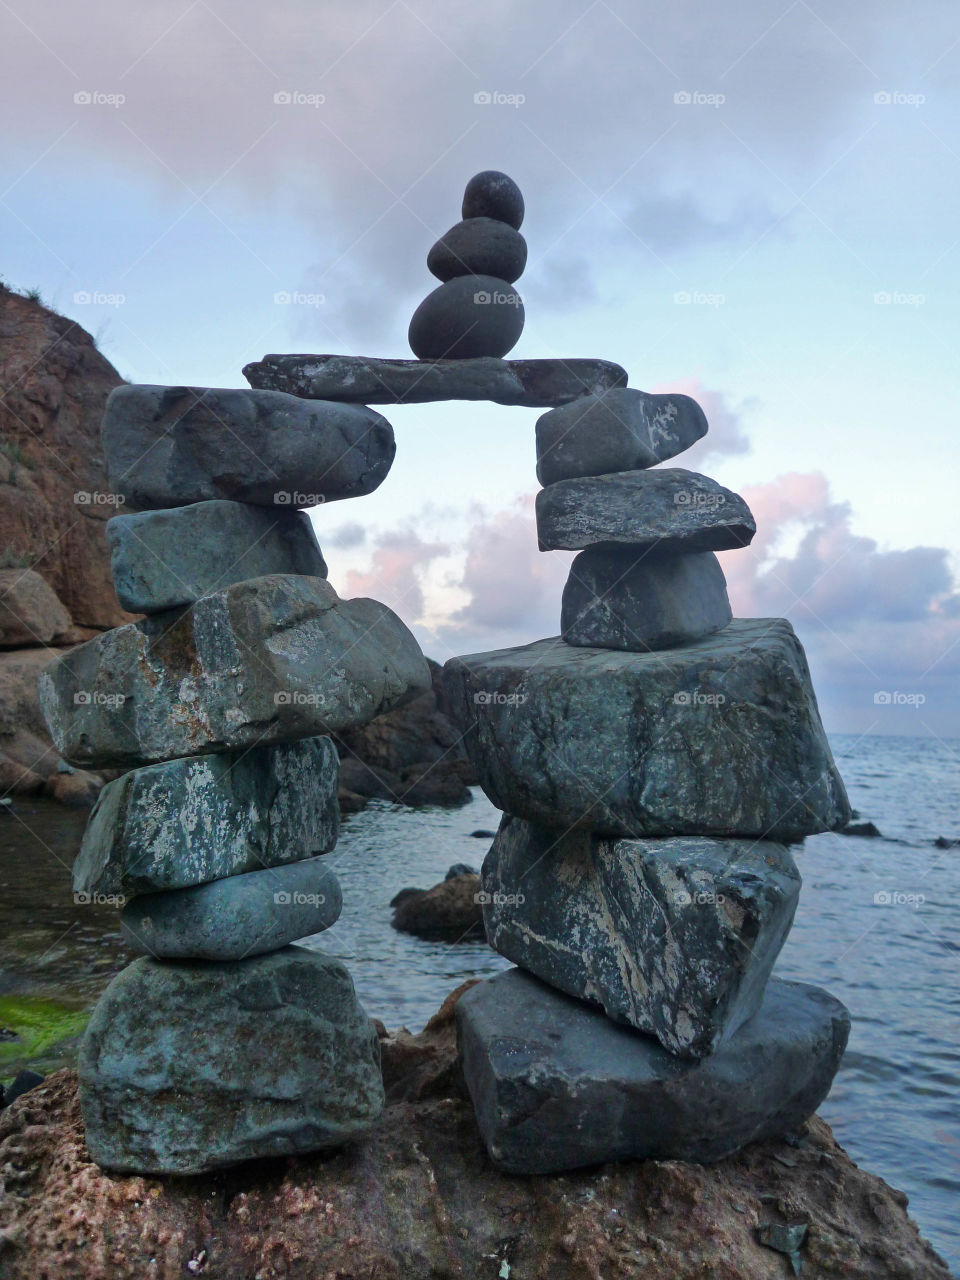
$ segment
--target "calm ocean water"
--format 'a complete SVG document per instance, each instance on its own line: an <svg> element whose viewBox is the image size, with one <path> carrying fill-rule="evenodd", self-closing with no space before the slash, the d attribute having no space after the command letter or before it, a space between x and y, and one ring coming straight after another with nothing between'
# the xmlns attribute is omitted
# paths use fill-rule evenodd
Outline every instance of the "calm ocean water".
<svg viewBox="0 0 960 1280"><path fill-rule="evenodd" d="M921 1230L960 1272L960 851L934 848L935 837L960 838L960 743L921 739L834 736L833 747L854 806L884 834L880 840L827 835L810 838L796 855L805 882L796 923L776 968L778 975L822 984L848 1004L854 1018L850 1046L822 1113L854 1160L907 1193ZM442 944L421 941L391 930L389 900L404 885L433 885L455 861L479 867L490 841L470 837L475 828L495 829L499 815L477 789L472 804L458 811L409 811L378 802L348 819L333 860L343 886L345 906L339 923L310 944L345 959L368 1011L390 1025L419 1030L451 989L468 978L486 976L506 965L482 943ZM68 870L85 818L50 805L20 806L19 816L0 819L0 995L43 995L86 1008L125 959L111 912L73 905Z"/></svg>

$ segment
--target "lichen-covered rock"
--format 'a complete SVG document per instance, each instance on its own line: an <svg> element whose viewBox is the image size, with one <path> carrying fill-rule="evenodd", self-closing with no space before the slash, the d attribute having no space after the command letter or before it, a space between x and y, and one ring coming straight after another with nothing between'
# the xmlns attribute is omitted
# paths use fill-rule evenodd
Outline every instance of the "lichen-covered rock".
<svg viewBox="0 0 960 1280"><path fill-rule="evenodd" d="M47 725L61 755L75 765L134 766L173 758L292 741L356 726L430 688L429 672L416 639L387 606L368 599L341 600L326 581L314 577L272 575L239 583L204 597L179 615L159 614L109 632L66 653L40 676L40 700Z"/></svg>
<svg viewBox="0 0 960 1280"><path fill-rule="evenodd" d="M609 1017L654 1035L672 1054L700 1059L713 1051L759 1009L767 980L791 926L802 882L790 852L775 842L682 837L640 840L614 840L579 831L564 833L506 815L483 865L483 916L489 943L509 960L567 994L598 1003Z"/></svg>
<svg viewBox="0 0 960 1280"><path fill-rule="evenodd" d="M338 960L298 947L240 962L196 964L137 959L111 982L95 1008L80 1048L79 1078L88 1152L101 1167L125 1173L193 1174L259 1157L285 1155L337 1146L367 1131L380 1115L384 1099L376 1031L358 1001L348 971Z"/></svg>
<svg viewBox="0 0 960 1280"><path fill-rule="evenodd" d="M847 1043L851 1018L842 1003L818 987L771 979L759 1012L709 1058L687 1062L670 1055L654 1038L615 1024L597 1009L560 993L516 968L472 987L457 1004L458 1042L464 1073L488 1152L496 1167L510 1173L549 1174L625 1158L712 1162L723 1159L750 1142L784 1136L806 1122L828 1093Z"/></svg>
<svg viewBox="0 0 960 1280"><path fill-rule="evenodd" d="M339 831L338 786L339 761L332 739L320 736L282 745L183 758L131 770L104 787L88 824L73 870L73 889L79 893L129 896L182 888L319 855L335 847Z"/></svg>
<svg viewBox="0 0 960 1280"><path fill-rule="evenodd" d="M639 653L569 646L558 637L515 648L454 658L444 666L443 680L451 715L464 734L464 745L488 797L501 810L551 827L592 829L602 833L636 838L657 835L746 835L788 841L845 824L851 811L820 720L804 652L789 623L782 619L735 619L725 629L682 648Z"/></svg>
<svg viewBox="0 0 960 1280"><path fill-rule="evenodd" d="M367 494L376 489L388 473L396 451L391 424L370 408L315 401L311 403L279 392L239 389L133 385L117 388L109 397L101 431L111 486L134 509L166 508L213 499L227 499L271 507L299 508Z"/></svg>

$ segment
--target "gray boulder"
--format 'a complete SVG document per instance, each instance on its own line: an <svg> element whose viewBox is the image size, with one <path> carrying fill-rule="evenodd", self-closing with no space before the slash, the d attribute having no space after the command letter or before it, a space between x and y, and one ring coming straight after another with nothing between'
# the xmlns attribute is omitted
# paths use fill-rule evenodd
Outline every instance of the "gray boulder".
<svg viewBox="0 0 960 1280"><path fill-rule="evenodd" d="M71 650L43 671L39 683L41 708L60 755L77 766L134 766L173 758L293 741L356 726L430 688L430 675L416 639L387 606L368 599L342 600L325 580L311 577L272 575L239 583L204 597L179 615L160 614L113 630Z"/></svg>
<svg viewBox="0 0 960 1280"><path fill-rule="evenodd" d="M513 968L473 987L457 1003L458 1044L463 1070L486 1147L496 1168L515 1174L550 1174L622 1159L679 1160L713 1164L749 1143L790 1133L805 1122L828 1094L847 1042L851 1018L843 1004L818 987L773 979L768 985L759 1013L711 1056L697 1062L675 1058L653 1039L610 1021L604 1014Z"/></svg>
<svg viewBox="0 0 960 1280"><path fill-rule="evenodd" d="M700 1058L712 1053L758 1010L769 975L791 927L802 881L789 851L775 842L683 837L621 841L579 831L564 833L506 815L483 865L483 914L488 942L506 958L567 994L599 1004L610 1018L652 1034L675 1056Z"/></svg>
<svg viewBox="0 0 960 1280"><path fill-rule="evenodd" d="M462 205L462 216L466 219L485 217L500 220L517 229L522 225L525 210L523 196L517 183L502 171L487 170L474 175L466 185Z"/></svg>
<svg viewBox="0 0 960 1280"><path fill-rule="evenodd" d="M82 1042L79 1059L80 1094L87 1151L100 1166L123 1173L189 1175L259 1157L281 1156L337 1146L368 1131L380 1115L384 1102L377 1033L357 999L349 972L338 960L298 947L289 947L266 956L240 962L197 964L138 959L112 980L96 1006Z"/></svg>
<svg viewBox="0 0 960 1280"><path fill-rule="evenodd" d="M610 361L580 358L507 361L491 357L462 360L437 360L427 364L417 360L395 360L361 356L272 354L245 366L242 372L253 387L283 391L302 397L366 404L418 403L448 400L491 401L498 404L537 407L556 406L627 383L626 370Z"/></svg>
<svg viewBox="0 0 960 1280"><path fill-rule="evenodd" d="M302 399L272 391L124 384L109 394L101 432L111 488L136 509L166 508L213 499L228 499L265 506L307 507L373 492L387 475L396 450L391 424L370 408L323 402L305 403Z"/></svg>
<svg viewBox="0 0 960 1280"><path fill-rule="evenodd" d="M427 267L433 275L445 282L458 276L473 274L493 276L514 283L523 272L527 257L527 247L523 236L505 222L486 217L465 219L451 227L432 247L428 254Z"/></svg>
<svg viewBox="0 0 960 1280"><path fill-rule="evenodd" d="M443 680L451 715L464 734L464 745L488 797L501 810L553 827L586 829L633 838L664 835L742 835L787 841L846 824L850 807L822 726L803 650L788 621L781 619L736 619L715 635L680 648L642 654L572 647L556 637L520 647L451 659L444 667Z"/></svg>
<svg viewBox="0 0 960 1280"><path fill-rule="evenodd" d="M708 477L678 468L649 471L637 470L560 481L538 492L536 500L537 531L541 550L559 549L578 550L589 547L612 547L628 545L636 550L656 549L664 553L726 550L748 546L757 529L745 500Z"/></svg>
<svg viewBox="0 0 960 1280"><path fill-rule="evenodd" d="M333 849L339 834L338 781L339 761L331 738L316 737L289 744L178 759L131 770L103 788L86 829L73 870L73 889L79 894L131 896L165 890L173 890L313 857Z"/></svg>
<svg viewBox="0 0 960 1280"><path fill-rule="evenodd" d="M608 549L596 547L581 552L572 563L562 597L561 634L567 644L641 651L662 649L687 643L711 634L727 625L733 618L724 575L715 555L709 552L680 555L640 552L633 548Z"/></svg>
<svg viewBox="0 0 960 1280"><path fill-rule="evenodd" d="M137 896L125 905L120 918L124 941L136 952L162 959L240 960L275 951L296 940L317 934L334 925L342 909L342 892L328 861L320 857L232 876L193 887Z"/></svg>
<svg viewBox="0 0 960 1280"><path fill-rule="evenodd" d="M707 422L701 407L689 396L674 394L650 394L634 389L618 388L587 396L544 415L536 423L537 476L544 486L566 479L640 469L668 460L687 449L707 433Z"/></svg>
<svg viewBox="0 0 960 1280"><path fill-rule="evenodd" d="M153 613L189 604L201 596L243 580L281 572L327 578L327 568L308 515L281 505L272 509L223 500L212 500L167 509L113 517L106 525L106 537L111 550L111 570L117 595L124 608L135 613Z"/></svg>
<svg viewBox="0 0 960 1280"><path fill-rule="evenodd" d="M410 347L419 360L464 359L482 357L502 357L517 343L523 329L524 311L521 297L514 286L505 280L486 275L465 275L449 280L427 295L412 317L408 333Z"/></svg>

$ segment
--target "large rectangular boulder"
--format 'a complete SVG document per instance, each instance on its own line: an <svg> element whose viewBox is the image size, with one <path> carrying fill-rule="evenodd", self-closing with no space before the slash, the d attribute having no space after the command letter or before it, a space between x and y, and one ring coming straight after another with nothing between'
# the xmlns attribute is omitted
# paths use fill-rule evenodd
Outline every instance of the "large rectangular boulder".
<svg viewBox="0 0 960 1280"><path fill-rule="evenodd" d="M267 506L306 507L372 493L388 474L395 452L394 432L385 417L366 407L300 399L277 391L126 384L115 389L108 399L102 426L102 438L111 488L133 509L167 508L216 498Z"/></svg>
<svg viewBox="0 0 960 1280"><path fill-rule="evenodd" d="M155 615L106 633L67 652L42 673L39 683L41 709L59 753L72 764L91 767L134 766L182 757L292 741L355 727L432 687L426 662L413 635L388 607L370 599L341 600L328 582L316 577L273 575L241 582L202 598L181 613Z"/></svg>
<svg viewBox="0 0 960 1280"><path fill-rule="evenodd" d="M754 836L787 842L844 825L850 818L849 804L821 722L803 649L785 619L734 619L724 630L680 648L644 653L572 647L557 637L514 648L454 658L445 665L442 679L449 710L464 735L464 745L488 798L501 810L551 827L592 829L605 834L633 837L676 835Z"/></svg>
<svg viewBox="0 0 960 1280"><path fill-rule="evenodd" d="M584 831L561 832L505 814L482 869L483 914L488 941L500 954L559 990L601 1006L608 1017L656 1036L669 1053L699 1059L711 1053L758 1010L769 975L791 927L802 882L789 850L775 842L684 837L638 840L609 839Z"/></svg>
<svg viewBox="0 0 960 1280"><path fill-rule="evenodd" d="M340 760L332 739L320 736L282 745L176 759L131 770L104 787L91 814L73 870L73 888L78 894L131 896L186 887L313 857L333 849L339 834L338 777Z"/></svg>

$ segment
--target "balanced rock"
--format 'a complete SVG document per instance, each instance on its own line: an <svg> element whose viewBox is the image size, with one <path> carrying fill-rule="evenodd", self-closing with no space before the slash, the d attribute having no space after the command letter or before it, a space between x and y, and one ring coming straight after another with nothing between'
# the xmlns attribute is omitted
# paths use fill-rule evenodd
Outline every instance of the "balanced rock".
<svg viewBox="0 0 960 1280"><path fill-rule="evenodd" d="M272 509L227 500L209 500L181 507L117 516L106 523L106 537L111 549L111 568L117 595L124 607L134 613L153 613L193 603L198 597L240 581L278 572L327 578L327 568L308 515L281 505Z"/></svg>
<svg viewBox="0 0 960 1280"><path fill-rule="evenodd" d="M431 273L444 282L463 275L478 275L493 276L511 283L515 282L523 272L527 257L527 247L523 236L506 222L487 217L469 218L454 225L432 247L428 254L427 265Z"/></svg>
<svg viewBox="0 0 960 1280"><path fill-rule="evenodd" d="M657 548L661 552L718 551L748 546L757 528L745 500L708 477L677 468L650 471L637 470L559 481L539 491L536 501L537 530L541 550L563 549L568 550L626 545L638 550Z"/></svg>
<svg viewBox="0 0 960 1280"><path fill-rule="evenodd" d="M617 388L584 397L541 416L536 425L538 479L544 485L571 478L642 469L667 460L686 450L707 433L707 421L699 403L683 394L650 394L635 389Z"/></svg>
<svg viewBox="0 0 960 1280"><path fill-rule="evenodd" d="M339 1145L367 1131L380 1115L384 1100L376 1030L359 1003L348 971L338 960L298 947L288 948L243 962L195 964L138 959L112 980L95 1008L82 1043L78 1062L87 1151L99 1165L119 1172L188 1175L258 1157L284 1156Z"/></svg>
<svg viewBox="0 0 960 1280"><path fill-rule="evenodd" d="M709 1163L721 1160L748 1143L791 1133L810 1117L828 1093L849 1038L850 1016L843 1004L818 987L774 979L767 985L760 1011L712 1055L700 1061L681 1060L668 1053L655 1039L614 1023L600 1011L556 991L515 968L470 988L457 1004L458 1041L463 1070L487 1150L496 1168L515 1174L550 1174L623 1159L678 1160Z"/></svg>
<svg viewBox="0 0 960 1280"><path fill-rule="evenodd" d="M473 176L466 185L462 205L462 215L463 219L490 218L505 222L516 230L522 225L525 209L523 197L519 186L504 172L493 170L485 170Z"/></svg>
<svg viewBox="0 0 960 1280"><path fill-rule="evenodd" d="M0 569L0 649L30 647L45 645L68 634L72 625L68 612L54 591L43 577L34 570L24 568Z"/></svg>
<svg viewBox="0 0 960 1280"><path fill-rule="evenodd" d="M458 276L441 285L427 296L415 311L410 323L408 337L411 349L420 360L463 359L482 357L502 357L517 343L524 325L524 310L521 296L507 280L478 274Z"/></svg>
<svg viewBox="0 0 960 1280"><path fill-rule="evenodd" d="M713 1052L758 1010L768 978L790 928L802 884L789 850L774 842L681 837L641 840L615 840L580 831L562 833L506 815L483 865L483 915L488 941L506 958L565 993L599 1004L610 1018L652 1034L674 1055L699 1058Z"/></svg>
<svg viewBox="0 0 960 1280"><path fill-rule="evenodd" d="M431 688L428 668L414 636L388 607L370 599L341 600L326 581L314 577L271 575L239 583L202 598L178 615L159 614L108 632L65 653L40 675L40 705L57 749L72 764L84 766L133 766L214 751L227 751L312 737L356 726Z"/></svg>
<svg viewBox="0 0 960 1280"><path fill-rule="evenodd" d="M708 636L726 626L732 619L725 578L715 554L707 552L680 555L650 551L637 553L636 547L611 548L595 547L581 552L572 563L562 599L561 634L567 644L640 651L669 648Z"/></svg>
<svg viewBox="0 0 960 1280"><path fill-rule="evenodd" d="M381 415L366 407L312 401L272 391L131 385L118 387L108 398L101 434L112 488L136 509L166 508L213 499L227 499L267 506L307 507L370 493L378 487L390 469L396 449L392 427Z"/></svg>
<svg viewBox="0 0 960 1280"><path fill-rule="evenodd" d="M253 387L287 392L301 397L365 404L422 403L448 400L489 401L499 404L532 407L556 406L627 384L627 372L614 362L581 358L506 361L491 357L468 360L441 360L426 364L418 360L395 360L361 356L271 354L244 367L243 373Z"/></svg>
<svg viewBox="0 0 960 1280"><path fill-rule="evenodd" d="M231 876L197 886L135 897L123 907L120 924L124 939L135 952L163 959L241 960L277 950L294 941L317 934L332 926L339 917L343 903L339 884L327 860L320 857Z"/></svg>
<svg viewBox="0 0 960 1280"><path fill-rule="evenodd" d="M331 738L320 736L274 747L254 746L243 751L201 755L130 770L103 788L89 822L73 870L73 888L79 894L135 895L182 888L313 857L334 848L339 834L338 755Z"/></svg>
<svg viewBox="0 0 960 1280"><path fill-rule="evenodd" d="M747 835L788 842L847 823L850 808L821 723L804 653L788 621L781 619L736 619L714 635L681 648L641 654L571 646L556 637L516 648L454 658L443 667L443 683L450 714L464 734L464 744L487 797L501 810L553 827L593 829L601 833L631 837L670 835Z"/></svg>

